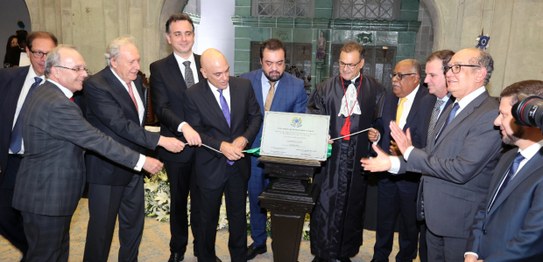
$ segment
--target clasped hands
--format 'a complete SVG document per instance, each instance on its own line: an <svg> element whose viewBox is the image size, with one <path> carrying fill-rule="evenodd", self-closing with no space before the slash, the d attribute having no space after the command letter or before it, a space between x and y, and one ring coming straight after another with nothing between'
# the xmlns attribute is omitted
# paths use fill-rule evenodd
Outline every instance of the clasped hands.
<svg viewBox="0 0 543 262"><path fill-rule="evenodd" d="M374 144L373 143L372 147L378 155L376 157L362 158L360 162L365 171L375 172L379 172L388 171L391 167L391 162L388 154L381 149L378 145ZM399 127L395 121L391 121L390 124L391 136L394 140L394 143L392 143L390 148L390 152L393 152L393 155L404 154L407 149L412 146L411 136L409 128L405 132ZM379 133L376 129L371 129L368 134L368 138L373 142L377 140Z"/></svg>
<svg viewBox="0 0 543 262"><path fill-rule="evenodd" d="M239 136L231 143L223 141L220 145L220 150L223 154L228 160L235 161L240 159L244 156L243 152L242 152L248 143L247 139L243 136Z"/></svg>

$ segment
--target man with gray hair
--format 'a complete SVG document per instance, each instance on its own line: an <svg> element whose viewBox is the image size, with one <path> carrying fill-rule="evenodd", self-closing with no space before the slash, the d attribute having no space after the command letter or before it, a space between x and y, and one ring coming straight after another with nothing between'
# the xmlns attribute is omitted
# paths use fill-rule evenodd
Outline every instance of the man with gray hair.
<svg viewBox="0 0 543 262"><path fill-rule="evenodd" d="M184 144L178 138L161 136L157 133L147 131L143 126L146 106L146 101L141 79L138 75L140 68L140 55L132 37L120 37L113 40L109 45L106 52L107 66L102 70L85 81L84 101L87 120L94 126L120 143L136 151L142 153L160 146L174 153L179 152L184 149ZM84 261L107 261L117 217L119 221L119 236L120 244L119 261L136 261L143 231L144 217L144 201L143 174L108 160L94 153L88 153L86 157L89 207L89 221L85 248Z"/></svg>
<svg viewBox="0 0 543 262"><path fill-rule="evenodd" d="M162 169L162 163L153 158L145 156L115 141L92 126L85 120L79 107L70 100L74 92L82 90L83 80L88 76L84 59L74 47L62 45L50 51L45 64L45 74L47 81L36 89L30 97L26 100L22 116L23 124L23 136L25 151L16 180L12 206L22 212L25 231L29 246L25 261L68 261L70 221L82 194L85 183L85 167L83 155L85 150L89 150L137 172L145 170L154 174Z"/></svg>
<svg viewBox="0 0 543 262"><path fill-rule="evenodd" d="M437 122L428 145L424 148L414 148L409 129L403 132L394 121L390 123L391 135L396 142L403 157L389 156L377 146L373 146L378 155L373 158L362 158L361 163L366 171L388 171L392 173L419 172L423 174L421 180L422 194L418 194L424 201L424 211L427 228L428 261L462 261L470 230L470 225L481 201L485 198L493 172L499 157L501 148L499 131L494 128L493 122L498 113L498 103L495 98L490 97L485 87L488 83L493 69L493 59L487 52L473 48L466 48L455 53L445 68L448 91L456 98L455 103L446 108Z"/></svg>

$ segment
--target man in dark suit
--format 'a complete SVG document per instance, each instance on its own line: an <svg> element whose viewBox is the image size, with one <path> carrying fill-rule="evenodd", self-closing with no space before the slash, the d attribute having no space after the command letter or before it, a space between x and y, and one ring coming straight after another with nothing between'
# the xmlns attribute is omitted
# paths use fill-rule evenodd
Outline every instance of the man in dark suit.
<svg viewBox="0 0 543 262"><path fill-rule="evenodd" d="M203 79L200 70L200 56L193 53L192 49L194 42L194 26L191 18L186 13L178 13L171 16L166 23L166 39L172 48L174 52L163 59L156 61L150 65L150 73L151 95L154 111L160 123L160 131L162 136L175 137L184 140L190 145L201 145L200 137L185 120L183 102L186 90ZM194 154L194 148L186 147L181 153L172 153L162 149L158 148L158 156L164 163L169 182L171 202L170 209L170 230L171 234L170 245L171 254L169 262L183 261L188 239L187 199L190 191L190 223L195 247L197 243L197 236L199 220L198 216L199 210L198 200L199 198L193 170ZM194 248L194 255L197 255L196 248Z"/></svg>
<svg viewBox="0 0 543 262"><path fill-rule="evenodd" d="M85 120L78 106L70 100L74 92L81 90L83 81L87 76L84 58L71 46L60 46L48 54L44 73L48 80L36 90L25 104L23 117L23 136L25 147L25 153L17 176L13 200L13 207L21 211L23 216L25 233L29 244L26 261L68 261L70 220L82 194L85 182L84 150L91 150L135 170L144 169L152 173L158 172L163 165L157 160L138 153L118 143L95 128Z"/></svg>
<svg viewBox="0 0 543 262"><path fill-rule="evenodd" d="M173 137L167 137L145 130L143 125L145 113L145 97L141 78L138 74L140 57L133 38L129 37L120 37L113 40L109 45L106 52L108 65L101 71L87 79L84 84L85 115L88 121L98 129L118 142L142 154L159 146L176 153L183 149L184 143ZM119 238L120 242L119 261L136 261L143 231L144 219L144 201L143 174L134 170L104 158L100 155L89 152L86 156L89 208L89 221L85 248L84 261L107 261L117 215L119 219Z"/></svg>
<svg viewBox="0 0 543 262"><path fill-rule="evenodd" d="M204 147L198 148L196 153L195 164L197 183L201 193L201 206L206 207L206 212L200 212L201 222L198 241L199 261L216 261L215 246L216 233L222 196L224 192L229 224L229 249L232 261L246 261L247 242L246 231L246 219L245 215L247 184L250 174L250 158L245 158L242 150L254 140L260 128L262 120L259 106L250 83L247 79L229 77L229 65L222 53L215 49L207 49L202 55L201 59L203 76L208 80L195 85L188 90L185 111L187 120L200 134Z"/></svg>
<svg viewBox="0 0 543 262"><path fill-rule="evenodd" d="M425 149L413 148L409 129L405 134L395 123L391 123L391 134L402 154L402 158L390 157L377 146L373 146L378 154L375 158L365 158L360 160L365 170L398 173L409 171L422 173L421 186L427 230L428 261L462 261L469 232L469 228L479 204L485 197L493 171L498 159L501 146L499 134L492 123L497 113L497 101L488 94L485 87L493 70L493 61L491 56L484 51L474 48L462 49L454 55L446 68L446 77L449 91L457 99L452 106L448 107L439 119L432 135L436 138L431 140Z"/></svg>
<svg viewBox="0 0 543 262"><path fill-rule="evenodd" d="M397 223L398 216L400 217L399 236L398 235L400 249L396 257L396 261L411 261L417 257L418 229L416 214L416 203L418 187L421 173L407 172L399 177L389 173L380 173L378 183L377 222L376 229L376 239L372 261L387 261L392 249L395 227ZM379 143L386 152L395 155L400 153L391 138L389 125L390 121L395 121L404 130L410 128L413 144L421 149L426 145L427 129L431 111L435 98L429 94L426 88L420 86L421 65L414 59L406 59L397 63L392 74L392 92L385 97L382 117L378 121L376 127L381 131L382 135Z"/></svg>
<svg viewBox="0 0 543 262"><path fill-rule="evenodd" d="M37 31L39 32L32 32L28 37L28 44L26 47L26 51L30 60L30 66L7 69L0 70L0 120L0 169L3 171L0 174L0 234L6 238L13 245L22 252L24 258L28 245L24 235L23 222L20 212L12 208L12 204L13 193L16 177L24 150L24 145L14 147L16 141L22 140L20 129L16 129L15 126L18 121L22 106L31 88L37 87L32 85L36 82L35 77L39 77L41 83L43 83L45 66L46 55L57 45L57 38L51 33ZM17 126L21 126L22 122Z"/></svg>
<svg viewBox="0 0 543 262"><path fill-rule="evenodd" d="M307 93L305 92L303 80L299 79L288 73L285 73L286 55L286 51L282 42L277 39L270 39L261 44L260 50L260 61L262 68L239 76L250 80L262 115L267 111L273 111L305 113L307 101ZM247 259L251 260L259 254L265 253L267 250L266 244L267 234L266 230L267 212L260 207L258 196L261 194L268 183L264 176L263 167L259 162L257 157L251 156L251 175L249 179L248 188L250 207L250 214L251 236L254 242L248 247L247 254ZM251 146L253 148L260 147L262 132L262 127L256 138Z"/></svg>
<svg viewBox="0 0 543 262"><path fill-rule="evenodd" d="M472 226L465 256L465 261L517 261L543 261L543 136L541 130L535 127L520 126L512 115L512 106L517 102L529 96L536 96L543 97L543 81L529 80L515 83L502 90L498 116L493 123L500 128L503 143L519 147L505 153L501 158L496 168L492 178L486 200L482 201Z"/></svg>
<svg viewBox="0 0 543 262"><path fill-rule="evenodd" d="M426 75L424 81L428 88L428 92L434 96L435 96L435 100L428 125L427 136L427 140L426 144L428 144L430 139L435 139L432 136L437 121L445 108L454 102L454 99L447 90L444 68L448 63L454 54L454 52L450 50L438 50L429 55L426 61L425 70ZM426 225L424 219L422 203L418 197L417 204L417 218L419 221L419 257L421 262L428 262L426 239ZM423 194L419 189L418 196L419 195Z"/></svg>

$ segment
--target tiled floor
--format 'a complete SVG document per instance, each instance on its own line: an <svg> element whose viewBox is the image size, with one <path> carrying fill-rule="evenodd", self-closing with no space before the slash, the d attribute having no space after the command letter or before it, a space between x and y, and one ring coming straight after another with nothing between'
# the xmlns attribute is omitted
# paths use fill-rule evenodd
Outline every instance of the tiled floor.
<svg viewBox="0 0 543 262"><path fill-rule="evenodd" d="M146 218L144 235L140 249L139 261L162 261L166 262L169 256L169 223L158 222L151 218ZM72 220L70 250L70 261L82 261L87 221L88 221L87 204L87 199L82 199ZM364 230L364 243L358 255L352 259L353 262L358 261L367 261L371 260L373 246L375 236L375 232ZM10 245L4 238L0 237L0 261L20 261L20 253ZM228 234L226 230L220 230L217 235L216 250L218 256L225 262L230 260L229 258L227 242ZM314 258L310 253L308 241L302 241L299 257L299 262L308 262ZM109 261L117 261L118 248L119 246L116 232L115 234L110 254ZM258 256L252 261L273 261L273 256L271 250L271 244L268 240L268 253ZM187 262L195 262L196 260L192 253L193 247L189 246L185 257ZM390 260L394 261L394 255L397 251L397 243L395 242L394 249ZM251 243L250 238L247 242Z"/></svg>

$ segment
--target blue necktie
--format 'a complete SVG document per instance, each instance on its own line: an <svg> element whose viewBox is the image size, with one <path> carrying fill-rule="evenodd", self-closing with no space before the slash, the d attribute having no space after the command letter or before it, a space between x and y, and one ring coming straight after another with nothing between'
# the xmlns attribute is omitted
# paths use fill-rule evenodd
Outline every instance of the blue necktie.
<svg viewBox="0 0 543 262"><path fill-rule="evenodd" d="M448 124L450 124L453 120L454 119L459 108L459 104L455 102L453 105L452 109L449 114L446 120L446 121L442 127L437 135L436 135L435 139L437 142L437 140Z"/></svg>
<svg viewBox="0 0 543 262"><path fill-rule="evenodd" d="M24 115L25 108L24 106L26 102L29 98L37 86L41 83L42 79L39 77L34 77L35 82L32 84L25 99L23 103L23 105L19 113L18 117L14 126L11 134L10 149L14 154L16 154L20 152L22 147L22 137L23 133L22 129L23 125L23 120L22 119Z"/></svg>
<svg viewBox="0 0 543 262"><path fill-rule="evenodd" d="M229 127L231 123L230 114L229 108L225 98L223 95L223 90L221 89L217 89L218 93L219 91L220 96L219 98L222 112L227 122ZM228 160L227 161L228 165L233 165L234 163L234 161Z"/></svg>
<svg viewBox="0 0 543 262"><path fill-rule="evenodd" d="M514 176L521 162L524 158L519 151L517 153L501 185L492 199L492 201L489 207L490 210L495 200L504 190L504 189L508 184Z"/></svg>
<svg viewBox="0 0 543 262"><path fill-rule="evenodd" d="M226 101L225 97L223 95L223 91L222 89L218 89L218 91L220 94L220 101L221 109L226 120L228 124L229 127L230 125L230 113L229 109L228 104Z"/></svg>

